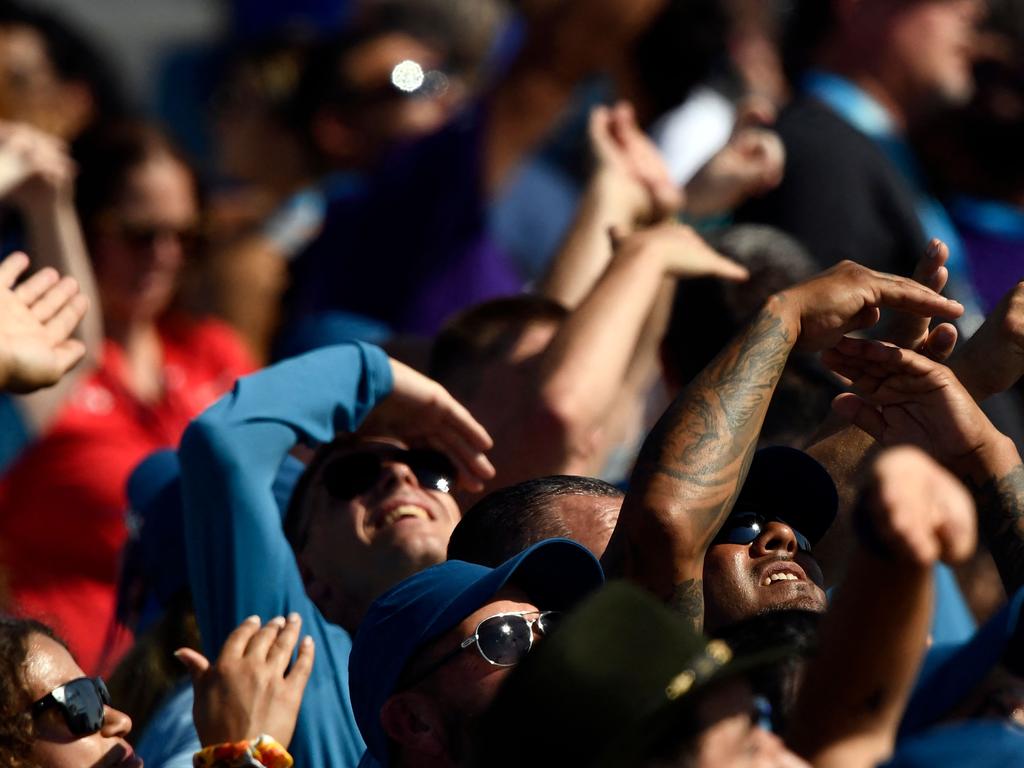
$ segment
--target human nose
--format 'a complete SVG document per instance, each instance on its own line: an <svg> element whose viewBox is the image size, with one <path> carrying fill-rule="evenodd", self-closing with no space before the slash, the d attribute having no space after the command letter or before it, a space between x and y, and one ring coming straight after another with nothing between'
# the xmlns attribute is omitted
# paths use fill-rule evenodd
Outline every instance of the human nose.
<svg viewBox="0 0 1024 768"><path fill-rule="evenodd" d="M389 461L382 464L380 473L377 484L377 490L390 491L404 484L411 485L415 487L419 487L419 482L411 468L407 464L397 461Z"/></svg>
<svg viewBox="0 0 1024 768"><path fill-rule="evenodd" d="M791 555L795 555L798 550L798 544L796 536L791 527L779 521L771 521L765 525L761 533L752 545L752 557L774 554L784 551Z"/></svg>
<svg viewBox="0 0 1024 768"><path fill-rule="evenodd" d="M132 726L131 718L125 713L110 706L105 706L103 724L101 728L101 732L104 736L111 737L123 737L130 733Z"/></svg>

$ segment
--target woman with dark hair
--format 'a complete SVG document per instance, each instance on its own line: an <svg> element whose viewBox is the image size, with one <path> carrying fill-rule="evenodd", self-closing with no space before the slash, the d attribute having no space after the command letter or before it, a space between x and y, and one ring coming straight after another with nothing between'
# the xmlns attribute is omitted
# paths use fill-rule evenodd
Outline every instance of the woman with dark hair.
<svg viewBox="0 0 1024 768"><path fill-rule="evenodd" d="M99 368L79 383L47 433L20 457L0 483L0 541L18 543L1 554L10 579L11 596L20 613L45 619L59 629L87 671L114 661L120 648L103 648L114 611L118 556L125 540L125 483L133 467L153 450L176 445L187 423L252 368L250 357L235 334L220 322L192 319L174 307L179 280L192 249L200 214L195 174L161 132L147 125L129 124L107 130L82 154L77 189L77 204L96 275L105 335Z"/></svg>
<svg viewBox="0 0 1024 768"><path fill-rule="evenodd" d="M86 677L65 646L47 626L31 620L0 617L0 764L13 768L80 768L84 766L107 765L123 768L141 768L142 764L124 738L131 729L131 719L111 705L102 679Z"/></svg>

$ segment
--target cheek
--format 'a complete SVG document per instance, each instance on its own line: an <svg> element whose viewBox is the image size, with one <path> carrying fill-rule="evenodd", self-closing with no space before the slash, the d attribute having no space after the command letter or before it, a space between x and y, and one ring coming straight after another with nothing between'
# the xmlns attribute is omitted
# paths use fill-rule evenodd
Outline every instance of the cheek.
<svg viewBox="0 0 1024 768"><path fill-rule="evenodd" d="M92 736L64 742L38 740L33 744L32 756L37 763L48 768L77 768L99 764L104 754L102 738L97 734Z"/></svg>

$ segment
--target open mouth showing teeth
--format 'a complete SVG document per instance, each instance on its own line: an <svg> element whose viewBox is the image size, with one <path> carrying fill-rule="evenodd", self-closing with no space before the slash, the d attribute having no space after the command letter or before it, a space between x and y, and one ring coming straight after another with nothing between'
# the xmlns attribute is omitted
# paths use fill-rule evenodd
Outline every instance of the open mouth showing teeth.
<svg viewBox="0 0 1024 768"><path fill-rule="evenodd" d="M380 523L380 527L388 527L402 520L411 518L416 519L429 520L429 514L423 509L414 505L402 505L387 513Z"/></svg>
<svg viewBox="0 0 1024 768"><path fill-rule="evenodd" d="M762 582L762 586L767 587L774 583L785 581L800 581L799 577L791 573L776 573L765 577Z"/></svg>

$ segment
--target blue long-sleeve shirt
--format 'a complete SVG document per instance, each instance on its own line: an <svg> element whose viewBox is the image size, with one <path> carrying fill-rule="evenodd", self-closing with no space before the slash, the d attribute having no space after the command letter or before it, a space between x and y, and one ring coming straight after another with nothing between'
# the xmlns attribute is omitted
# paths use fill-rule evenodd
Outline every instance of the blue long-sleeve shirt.
<svg viewBox="0 0 1024 768"><path fill-rule="evenodd" d="M353 342L309 353L240 379L233 390L194 421L184 434L180 449L189 576L205 653L213 660L229 634L250 614L265 620L294 611L303 617L303 633L313 636L317 654L290 749L298 765L331 768L356 768L365 747L352 713L348 685L348 660L352 643L347 631L327 621L307 596L294 555L284 535L271 485L283 460L297 442L325 443L341 432L352 432L380 399L390 393L393 384L389 359L379 347Z"/></svg>

